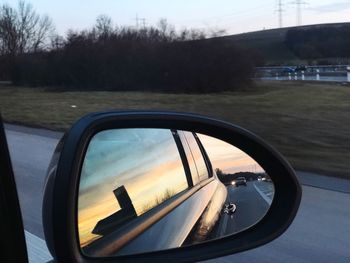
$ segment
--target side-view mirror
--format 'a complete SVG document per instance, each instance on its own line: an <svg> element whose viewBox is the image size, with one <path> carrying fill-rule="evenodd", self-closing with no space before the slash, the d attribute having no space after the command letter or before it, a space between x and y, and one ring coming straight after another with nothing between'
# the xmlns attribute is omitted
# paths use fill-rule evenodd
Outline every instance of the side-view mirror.
<svg viewBox="0 0 350 263"><path fill-rule="evenodd" d="M301 189L293 170L284 158L265 142L251 133L229 123L197 115L184 113L131 111L127 112L111 112L91 114L79 120L64 137L58 145L50 165L45 190L43 209L43 222L46 241L52 255L57 262L137 262L142 261L161 262L165 259L170 262L196 261L235 253L256 247L271 241L283 233L294 219L301 199Z"/></svg>

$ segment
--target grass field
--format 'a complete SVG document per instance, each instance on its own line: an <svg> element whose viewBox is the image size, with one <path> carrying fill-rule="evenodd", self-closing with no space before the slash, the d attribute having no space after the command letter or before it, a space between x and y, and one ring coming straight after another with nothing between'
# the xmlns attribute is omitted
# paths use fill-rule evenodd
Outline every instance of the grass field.
<svg viewBox="0 0 350 263"><path fill-rule="evenodd" d="M266 140L286 156L295 169L318 172L333 176L350 177L350 87L331 84L321 84L277 82L263 82L248 91L203 95L168 94L133 92L52 92L40 89L13 87L6 83L0 84L0 109L6 121L63 130L68 128L71 124L81 116L89 112L114 109L155 109L185 111L205 114L232 122L252 131Z"/></svg>

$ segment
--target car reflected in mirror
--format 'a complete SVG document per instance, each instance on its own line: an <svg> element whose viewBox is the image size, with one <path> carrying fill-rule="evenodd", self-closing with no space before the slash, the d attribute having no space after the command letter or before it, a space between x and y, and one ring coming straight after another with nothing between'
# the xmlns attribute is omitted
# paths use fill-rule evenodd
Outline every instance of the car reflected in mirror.
<svg viewBox="0 0 350 263"><path fill-rule="evenodd" d="M258 223L265 215L269 209L274 196L274 184L261 166L244 152L232 145L212 137L188 131L150 128L107 129L94 135L88 146L81 170L79 189L77 225L80 245L84 254L95 257L117 255L128 255L162 250L184 246L188 246L238 233Z"/></svg>

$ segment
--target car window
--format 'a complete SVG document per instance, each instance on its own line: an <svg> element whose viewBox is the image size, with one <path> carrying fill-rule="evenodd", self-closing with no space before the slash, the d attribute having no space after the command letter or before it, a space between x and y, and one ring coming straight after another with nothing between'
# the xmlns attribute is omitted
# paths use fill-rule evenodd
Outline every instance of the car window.
<svg viewBox="0 0 350 263"><path fill-rule="evenodd" d="M186 142L190 149L192 157L194 161L194 163L190 163L190 161L189 161L191 172L194 170L194 167L192 169L191 166L196 166L195 167L198 175L198 180L201 181L205 180L205 179L209 178L209 175L206 163L201 150L194 135L190 132L184 131L183 134L182 141L184 138ZM191 160L192 159L188 157L188 159L190 159Z"/></svg>
<svg viewBox="0 0 350 263"><path fill-rule="evenodd" d="M123 223L123 219L131 219L141 215L175 195L188 188L186 175L178 149L171 131L164 129L121 129L104 131L95 135L89 145L83 165L79 193L78 207L79 211L78 215L80 240L82 246L86 245L99 238L101 230L98 229L98 223L102 220L108 221L112 215ZM124 212L118 214L120 210Z"/></svg>
<svg viewBox="0 0 350 263"><path fill-rule="evenodd" d="M181 131L178 132L178 133L182 143L186 156L189 166L191 174L193 185L195 185L199 183L200 181L196 165L195 161L190 148L183 132Z"/></svg>

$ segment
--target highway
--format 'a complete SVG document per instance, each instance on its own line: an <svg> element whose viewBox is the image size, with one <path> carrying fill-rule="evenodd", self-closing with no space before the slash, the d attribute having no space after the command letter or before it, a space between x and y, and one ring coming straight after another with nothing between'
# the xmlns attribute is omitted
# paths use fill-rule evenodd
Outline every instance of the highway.
<svg viewBox="0 0 350 263"><path fill-rule="evenodd" d="M20 203L22 211L25 229L31 233L43 239L44 237L41 220L41 206L43 195L43 190L46 172L48 166L53 152L61 135L61 133L40 130L36 129L24 128L12 125L5 125L6 133L16 181Z"/></svg>
<svg viewBox="0 0 350 263"><path fill-rule="evenodd" d="M280 237L265 246L248 251L206 262L279 262L283 263L294 262L350 262L350 181L332 178L305 173L298 173L301 182L306 184L303 188L303 195L300 208L295 220L289 229ZM26 128L18 126L6 125L6 131L16 179L25 228L27 232L28 246L31 262L46 262L50 257L47 250L45 253L45 246L41 220L41 212L42 192L46 171L54 148L62 134L45 130ZM241 209L239 204L237 212Z"/></svg>
<svg viewBox="0 0 350 263"><path fill-rule="evenodd" d="M257 181L251 182L247 181L247 186L227 186L228 194L226 203L234 203L236 206L236 211L232 214L227 214L222 212L220 220L213 236L214 237L220 237L228 235L239 232L253 225L259 221L266 213L270 207L271 199L264 193L258 189L263 189L267 183Z"/></svg>
<svg viewBox="0 0 350 263"><path fill-rule="evenodd" d="M296 79L294 75L292 75L290 79L289 76L267 77L256 78L257 80L261 80L274 81L274 80L281 81L292 81L297 80L301 81L302 80L307 81L311 81L330 82L349 83L348 77L346 75L344 76L320 76L318 80L315 75L311 76L306 75L303 80L300 74L299 76L299 73Z"/></svg>

